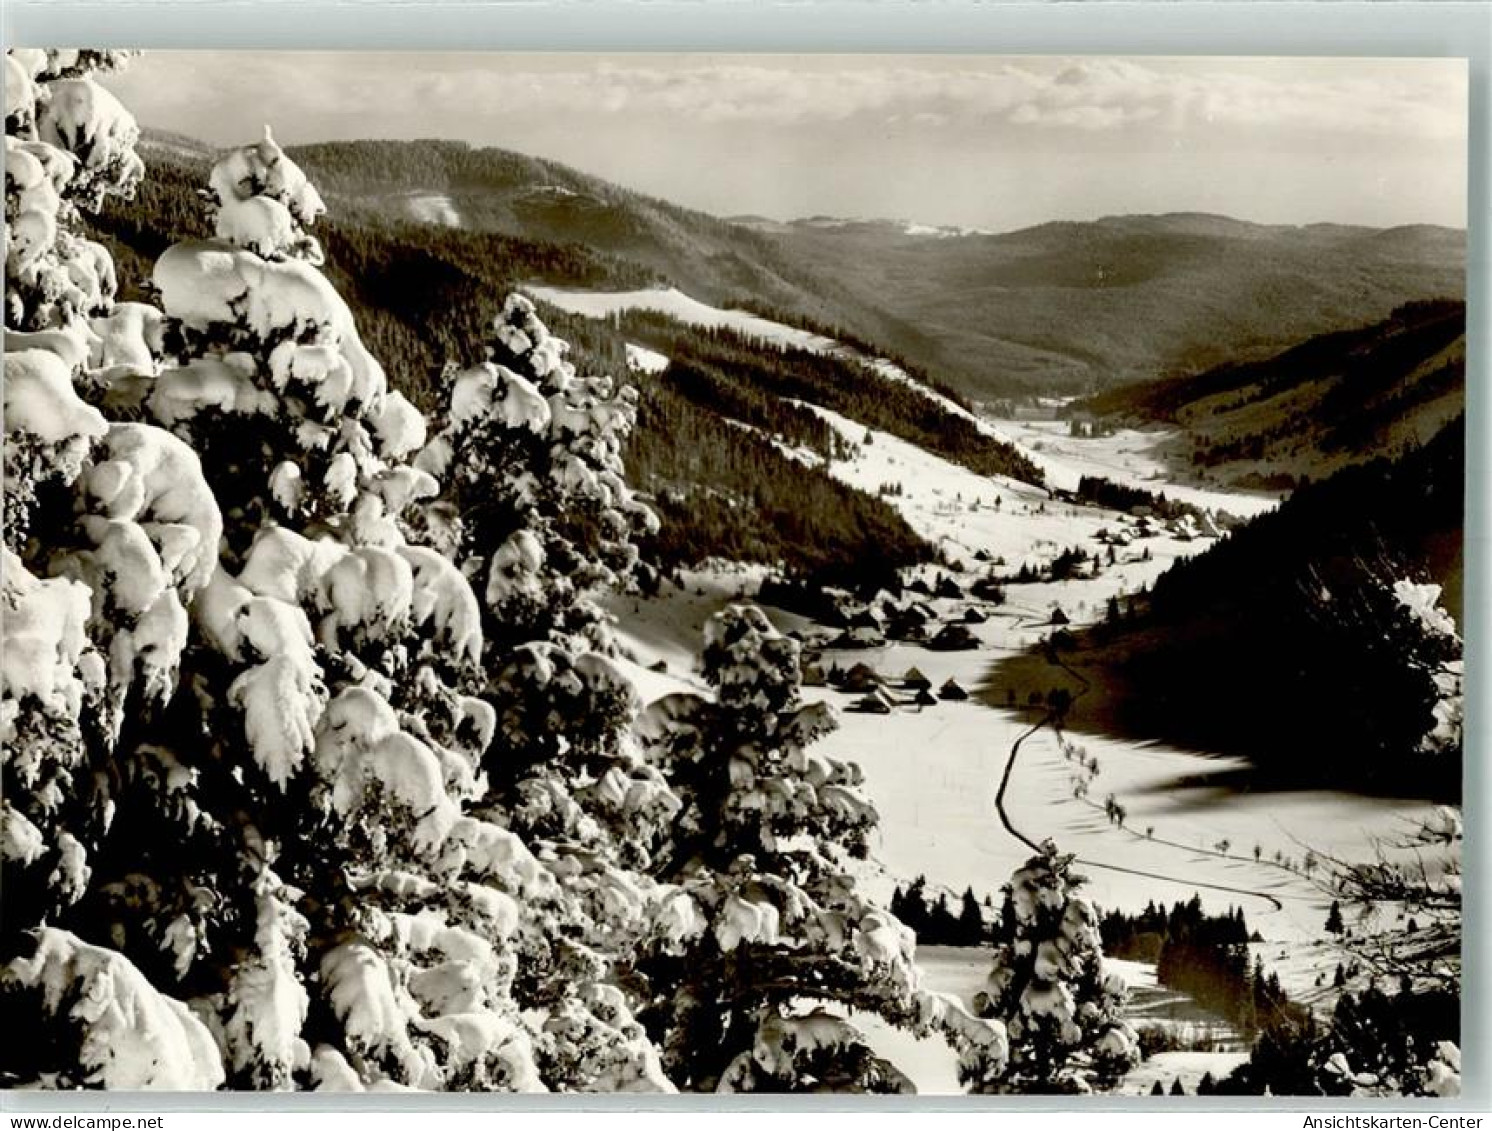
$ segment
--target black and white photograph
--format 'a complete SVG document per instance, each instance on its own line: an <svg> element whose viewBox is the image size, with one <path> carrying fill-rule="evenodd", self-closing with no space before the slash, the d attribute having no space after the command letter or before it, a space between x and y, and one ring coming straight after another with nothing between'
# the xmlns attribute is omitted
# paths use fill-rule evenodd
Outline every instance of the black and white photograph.
<svg viewBox="0 0 1492 1131"><path fill-rule="evenodd" d="M1 579L0 1089L21 1090L1066 1096L1454 1099L1461 1096L1468 63L1456 58L1199 56L83 50L14 47L5 54L4 543Z"/></svg>

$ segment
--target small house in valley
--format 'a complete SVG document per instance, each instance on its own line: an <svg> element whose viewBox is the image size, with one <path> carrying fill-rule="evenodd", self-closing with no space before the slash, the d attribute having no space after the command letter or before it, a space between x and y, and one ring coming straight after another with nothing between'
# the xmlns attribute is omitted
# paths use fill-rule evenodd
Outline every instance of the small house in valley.
<svg viewBox="0 0 1492 1131"><path fill-rule="evenodd" d="M891 713L897 704L883 688L878 687L857 700L852 709L859 712L885 715Z"/></svg>
<svg viewBox="0 0 1492 1131"><path fill-rule="evenodd" d="M902 683L905 688L911 690L930 689L931 681L917 667L913 666L908 669L902 678Z"/></svg>
<svg viewBox="0 0 1492 1131"><path fill-rule="evenodd" d="M940 688L938 694L939 698L946 701L963 701L969 698L968 692L951 676Z"/></svg>
<svg viewBox="0 0 1492 1131"><path fill-rule="evenodd" d="M858 693L872 691L879 688L882 682L881 678L877 672L867 664L862 662L854 665L844 675L842 686L845 691Z"/></svg>
<svg viewBox="0 0 1492 1131"><path fill-rule="evenodd" d="M928 642L927 647L935 651L949 651L970 650L978 648L978 640L965 624L951 623L946 625Z"/></svg>

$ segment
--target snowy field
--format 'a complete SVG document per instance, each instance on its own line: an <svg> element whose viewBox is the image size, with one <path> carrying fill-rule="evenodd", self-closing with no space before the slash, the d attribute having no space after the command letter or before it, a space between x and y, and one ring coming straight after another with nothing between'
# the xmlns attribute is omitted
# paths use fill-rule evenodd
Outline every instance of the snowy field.
<svg viewBox="0 0 1492 1131"><path fill-rule="evenodd" d="M532 297L574 314L598 319L631 310L643 310L666 315L686 324L709 328L727 328L737 333L787 347L824 352L842 348L838 343L828 338L742 311L719 308L701 302L674 288L649 288L625 291L599 291L575 290L530 284L523 288Z"/></svg>
<svg viewBox="0 0 1492 1131"><path fill-rule="evenodd" d="M461 227L462 219L453 201L448 195L431 193L415 193L407 196L405 200L411 218L419 222L427 223L450 227Z"/></svg>
<svg viewBox="0 0 1492 1131"><path fill-rule="evenodd" d="M1427 804L1317 790L1253 794L1176 784L1178 779L1230 769L1234 761L1147 743L1085 735L1072 739L1100 764L1091 796L1115 795L1129 811L1123 830L1071 794L1072 767L1053 732L1043 728L1021 745L1007 804L1018 827L1035 840L1050 836L1085 860L1091 897L1104 907L1136 911L1152 899L1170 901L1198 896L1215 913L1237 904L1267 940L1298 945L1320 937L1329 901L1311 880L1271 862L1276 851L1299 858L1306 846L1347 859L1370 855L1374 838L1433 808ZM1030 711L997 709L975 700L899 709L889 717L850 711L857 697L831 688L807 688L805 694L841 708L841 728L822 742L826 753L860 762L881 818L874 855L892 877L904 880L924 873L937 887L993 894L1031 853L998 822L993 798L1012 744L1035 721ZM696 661L703 624L717 609L754 591L759 570L692 572L683 587L668 586L656 600L620 599L614 606L641 696L649 700L682 687L701 687ZM937 686L951 676L970 689L980 687L993 660L1036 641L1050 600L1068 607L1100 607L1100 594L1081 595L1100 580L1019 587L986 624L970 626L985 646L968 652L931 652L918 645L895 643L882 648L825 654L845 667L861 660L890 677L916 666ZM801 616L768 610L783 631L806 626ZM968 602L931 601L947 615ZM1328 972L1335 966L1334 952L1323 951L1319 959ZM1222 839L1231 845L1226 859L1216 849ZM661 673L644 670L660 660L668 669Z"/></svg>
<svg viewBox="0 0 1492 1131"><path fill-rule="evenodd" d="M1161 493L1174 500L1243 517L1252 517L1277 505L1278 495L1213 489L1173 482L1160 453L1179 433L1165 429L1121 429L1109 435L1094 437L1072 437L1066 421L989 419L984 422L988 430L1018 447L1040 468L1054 487L1075 490L1080 476L1095 476Z"/></svg>

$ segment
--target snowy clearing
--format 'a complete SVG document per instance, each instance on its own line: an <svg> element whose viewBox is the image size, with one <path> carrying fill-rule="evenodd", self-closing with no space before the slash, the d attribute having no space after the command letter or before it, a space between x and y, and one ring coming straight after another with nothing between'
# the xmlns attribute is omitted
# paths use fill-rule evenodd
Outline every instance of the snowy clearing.
<svg viewBox="0 0 1492 1131"><path fill-rule="evenodd" d="M1174 482L1160 453L1179 433L1166 429L1121 429L1105 436L1072 437L1064 420L984 419L986 429L1016 446L1041 469L1055 489L1076 490L1080 476L1094 476L1152 491L1180 502L1248 518L1273 508L1279 502L1276 495L1200 487Z"/></svg>
<svg viewBox="0 0 1492 1131"><path fill-rule="evenodd" d="M625 347L627 366L630 371L650 374L662 372L669 366L669 359L662 354L642 346L627 342Z"/></svg>
<svg viewBox="0 0 1492 1131"><path fill-rule="evenodd" d="M450 227L460 227L463 220L449 195L432 193L419 193L406 196L406 204L411 218L419 222L435 224Z"/></svg>
<svg viewBox="0 0 1492 1131"><path fill-rule="evenodd" d="M694 299L675 288L650 288L614 292L574 290L530 284L523 289L533 297L573 314L599 319L631 310L650 311L666 315L686 324L709 328L727 328L740 334L770 342L783 347L828 352L842 347L831 339L742 311L714 307Z"/></svg>

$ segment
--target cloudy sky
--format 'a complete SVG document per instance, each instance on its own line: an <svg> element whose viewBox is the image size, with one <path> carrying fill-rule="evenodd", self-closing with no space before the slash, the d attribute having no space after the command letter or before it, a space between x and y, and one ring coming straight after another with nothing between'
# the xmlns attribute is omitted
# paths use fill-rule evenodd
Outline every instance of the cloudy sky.
<svg viewBox="0 0 1492 1131"><path fill-rule="evenodd" d="M253 139L267 121L283 143L359 138L450 137L549 157L640 190L719 214L755 213L783 219L815 214L894 218L1004 230L1052 219L1082 219L1127 212L1210 211L1263 222L1437 223L1463 227L1466 218L1467 74L1459 61L1426 60L924 56L733 56L225 53L151 52L108 82L142 122L226 146Z"/></svg>

